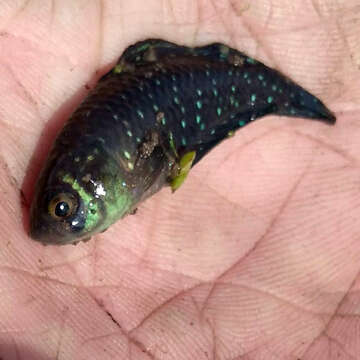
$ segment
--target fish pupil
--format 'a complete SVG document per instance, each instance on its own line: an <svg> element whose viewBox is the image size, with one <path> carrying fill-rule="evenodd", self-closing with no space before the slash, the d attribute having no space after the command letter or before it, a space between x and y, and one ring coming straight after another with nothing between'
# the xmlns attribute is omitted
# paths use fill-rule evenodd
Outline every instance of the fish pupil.
<svg viewBox="0 0 360 360"><path fill-rule="evenodd" d="M55 215L59 217L66 217L68 215L70 208L69 204L66 202L62 201L58 203L55 208Z"/></svg>

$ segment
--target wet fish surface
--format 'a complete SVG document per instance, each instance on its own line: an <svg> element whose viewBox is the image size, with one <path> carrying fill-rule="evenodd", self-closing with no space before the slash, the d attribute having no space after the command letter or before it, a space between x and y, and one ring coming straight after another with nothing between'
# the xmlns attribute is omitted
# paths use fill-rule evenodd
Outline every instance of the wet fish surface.
<svg viewBox="0 0 360 360"><path fill-rule="evenodd" d="M158 39L150 39L134 44L126 49L113 69L103 76L95 87L74 112L58 136L38 180L30 212L30 234L32 238L46 244L74 244L106 229L119 219L134 212L140 203L168 184L174 191L180 187L192 167L211 149L238 129L268 114L319 120L329 124L335 124L335 116L320 100L279 72L246 55L226 45L219 43L198 47L186 47Z"/></svg>

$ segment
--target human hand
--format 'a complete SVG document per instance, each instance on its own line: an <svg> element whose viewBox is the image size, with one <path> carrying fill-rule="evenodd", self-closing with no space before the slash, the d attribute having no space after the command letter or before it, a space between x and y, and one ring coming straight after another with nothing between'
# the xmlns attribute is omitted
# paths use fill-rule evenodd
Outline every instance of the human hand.
<svg viewBox="0 0 360 360"><path fill-rule="evenodd" d="M242 359L360 359L357 338L359 295L359 251L357 210L359 206L358 134L360 48L356 42L360 8L357 0L338 5L324 1L210 1L90 1L25 2L21 5L11 0L0 2L0 138L0 359L55 359ZM90 241L76 246L45 247L31 240L24 230L19 191L23 189L27 198L54 135L86 92L85 87L112 65L129 44L152 36L192 46L218 41L224 42L280 70L321 99L337 114L338 122L334 127L303 119L267 117L237 132L235 136L219 145L194 168L183 186L173 195L166 188L141 205L136 215L127 217Z"/></svg>

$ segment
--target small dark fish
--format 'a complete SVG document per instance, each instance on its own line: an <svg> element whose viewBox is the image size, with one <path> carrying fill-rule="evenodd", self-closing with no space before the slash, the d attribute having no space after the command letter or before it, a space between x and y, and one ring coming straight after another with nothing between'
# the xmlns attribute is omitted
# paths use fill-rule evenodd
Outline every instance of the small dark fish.
<svg viewBox="0 0 360 360"><path fill-rule="evenodd" d="M31 209L31 237L43 243L60 244L77 243L107 229L112 223L135 211L138 205L165 185L170 185L174 191L182 184L192 166L222 140L232 135L236 129L243 127L258 118L271 114L320 120L329 124L335 124L335 117L321 101L283 75L248 56L223 44L217 43L201 47L189 48L161 40L146 40L129 47L123 54L114 68L100 79L97 85L73 114L59 134L39 179Z"/></svg>

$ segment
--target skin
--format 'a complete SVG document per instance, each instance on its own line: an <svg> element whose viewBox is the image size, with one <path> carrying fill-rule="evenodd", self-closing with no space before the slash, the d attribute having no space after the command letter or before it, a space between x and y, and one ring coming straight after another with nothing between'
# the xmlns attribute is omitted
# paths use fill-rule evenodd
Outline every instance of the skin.
<svg viewBox="0 0 360 360"><path fill-rule="evenodd" d="M360 46L358 41L360 0L337 1L208 1L56 1L50 2L1 0L0 5L0 192L0 358L5 359L146 359L303 359L356 359L360 351L357 339L360 300L359 183ZM192 45L218 41L226 42L284 72L320 98L338 115L336 127L299 119L270 117L247 127L219 146L191 171L185 182L175 194L166 188L142 205L135 216L130 216L88 242L77 246L45 247L29 239L26 233L27 207L37 173L55 133L86 92L85 86L110 67L127 44L148 36L163 38ZM25 194L24 206L20 202L20 188Z"/></svg>

